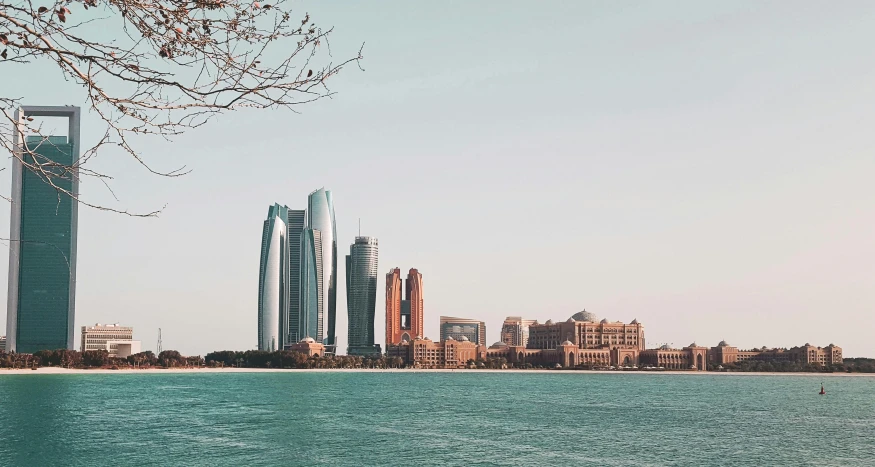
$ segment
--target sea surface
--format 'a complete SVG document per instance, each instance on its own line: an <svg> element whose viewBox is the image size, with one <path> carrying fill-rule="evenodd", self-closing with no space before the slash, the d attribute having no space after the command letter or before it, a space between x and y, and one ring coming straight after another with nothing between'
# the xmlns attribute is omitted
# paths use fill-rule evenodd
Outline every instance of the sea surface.
<svg viewBox="0 0 875 467"><path fill-rule="evenodd" d="M410 465L791 466L875 465L875 377L858 377L619 374L560 372L547 374L466 372L438 373L412 372L372 373L338 372L246 373L156 373L29 375L0 375L0 466L113 466ZM817 395L823 380L828 395Z"/></svg>

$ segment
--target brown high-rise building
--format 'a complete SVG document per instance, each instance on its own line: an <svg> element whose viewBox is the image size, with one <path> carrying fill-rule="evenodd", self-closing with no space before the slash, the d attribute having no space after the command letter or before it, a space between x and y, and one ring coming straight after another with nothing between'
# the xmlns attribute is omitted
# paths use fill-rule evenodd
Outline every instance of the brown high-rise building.
<svg viewBox="0 0 875 467"><path fill-rule="evenodd" d="M422 275L415 269L410 269L406 281L405 296L402 296L402 285L401 272L399 268L395 268L386 275L386 347L406 341L411 341L418 336L423 336L423 286Z"/></svg>

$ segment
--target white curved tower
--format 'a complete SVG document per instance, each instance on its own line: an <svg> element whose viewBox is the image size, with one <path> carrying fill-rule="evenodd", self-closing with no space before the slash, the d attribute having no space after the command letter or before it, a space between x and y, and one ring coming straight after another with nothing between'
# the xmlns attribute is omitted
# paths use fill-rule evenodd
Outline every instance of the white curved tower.
<svg viewBox="0 0 875 467"><path fill-rule="evenodd" d="M323 324L324 334L317 337L311 335L326 345L326 352L334 353L336 349L336 315L337 251L335 217L331 192L322 188L311 193L308 198L307 221L307 228L320 231L322 252L321 259L321 282L323 286L321 291L323 307L321 315L317 319L322 323L327 322L327 329Z"/></svg>
<svg viewBox="0 0 875 467"><path fill-rule="evenodd" d="M266 351L282 350L285 343L288 326L288 319L290 282L288 234L287 230L288 208L275 204L269 208L268 218L264 221L259 282L258 323L258 349Z"/></svg>

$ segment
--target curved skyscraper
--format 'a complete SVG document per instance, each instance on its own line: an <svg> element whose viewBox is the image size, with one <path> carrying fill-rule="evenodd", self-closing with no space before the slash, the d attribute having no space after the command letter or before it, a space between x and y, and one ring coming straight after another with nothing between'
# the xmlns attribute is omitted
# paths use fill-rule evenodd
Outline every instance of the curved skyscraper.
<svg viewBox="0 0 875 467"><path fill-rule="evenodd" d="M327 329L321 330L319 336L310 336L325 344L327 352L334 353L336 349L336 296L337 252L335 216L331 192L322 188L311 193L308 198L307 221L306 228L321 231L321 280L323 287L321 293L323 306L319 322L324 324L326 320L325 314L327 311Z"/></svg>
<svg viewBox="0 0 875 467"><path fill-rule="evenodd" d="M259 276L258 319L258 349L266 351L282 350L288 330L290 279L289 249L287 223L289 211L287 207L275 204L269 208L267 220L264 220Z"/></svg>
<svg viewBox="0 0 875 467"><path fill-rule="evenodd" d="M346 256L346 289L348 316L348 340L347 355L379 356L381 352L379 345L375 345L374 336L374 325L377 289L378 247L378 242L375 237L355 237L355 243L350 246L350 254Z"/></svg>

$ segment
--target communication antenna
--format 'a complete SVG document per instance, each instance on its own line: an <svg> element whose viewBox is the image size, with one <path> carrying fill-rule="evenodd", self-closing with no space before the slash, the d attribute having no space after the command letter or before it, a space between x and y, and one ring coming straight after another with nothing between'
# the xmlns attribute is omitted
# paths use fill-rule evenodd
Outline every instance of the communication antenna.
<svg viewBox="0 0 875 467"><path fill-rule="evenodd" d="M162 339L161 328L159 328L158 330L158 334L157 349L159 355L162 351Z"/></svg>
<svg viewBox="0 0 875 467"><path fill-rule="evenodd" d="M360 238L361 234L361 218L359 218L358 221L358 235Z"/></svg>

